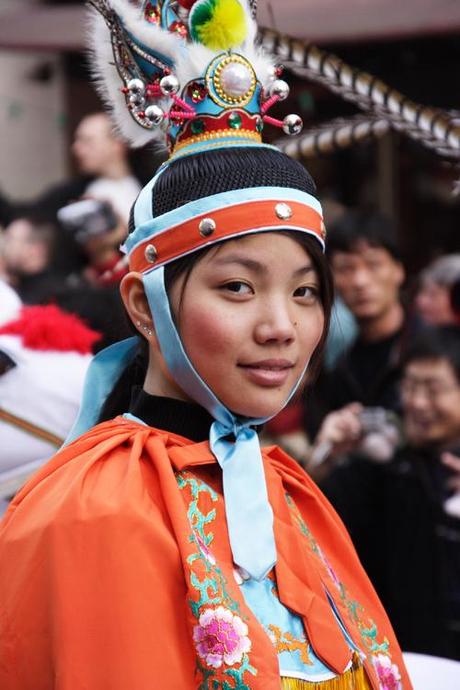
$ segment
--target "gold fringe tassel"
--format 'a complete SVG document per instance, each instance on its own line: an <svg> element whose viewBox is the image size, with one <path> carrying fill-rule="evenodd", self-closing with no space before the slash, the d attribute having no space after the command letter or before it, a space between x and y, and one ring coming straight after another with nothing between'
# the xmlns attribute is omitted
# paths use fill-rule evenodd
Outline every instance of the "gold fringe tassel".
<svg viewBox="0 0 460 690"><path fill-rule="evenodd" d="M353 664L353 667L341 675L326 681L318 682L313 682L300 679L285 677L281 679L281 684L282 690L372 690L366 675L364 668L361 664L357 665Z"/></svg>

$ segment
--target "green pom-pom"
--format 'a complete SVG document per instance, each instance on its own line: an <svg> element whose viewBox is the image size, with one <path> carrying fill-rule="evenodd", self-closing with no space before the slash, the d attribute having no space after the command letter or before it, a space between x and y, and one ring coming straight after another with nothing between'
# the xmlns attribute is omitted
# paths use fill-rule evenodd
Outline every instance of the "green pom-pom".
<svg viewBox="0 0 460 690"><path fill-rule="evenodd" d="M247 37L247 21L245 12L239 0L198 0L193 7L189 17L190 34L193 40L213 50L228 50L240 46Z"/></svg>

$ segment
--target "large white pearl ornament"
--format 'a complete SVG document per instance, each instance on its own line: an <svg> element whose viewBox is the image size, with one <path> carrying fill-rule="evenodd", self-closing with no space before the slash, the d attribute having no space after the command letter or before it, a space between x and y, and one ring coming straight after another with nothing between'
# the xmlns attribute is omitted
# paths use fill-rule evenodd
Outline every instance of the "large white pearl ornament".
<svg viewBox="0 0 460 690"><path fill-rule="evenodd" d="M165 115L164 111L160 107L156 105L149 105L145 110L145 119L153 126L159 126L163 122Z"/></svg>
<svg viewBox="0 0 460 690"><path fill-rule="evenodd" d="M253 76L248 68L243 64L235 62L231 62L222 69L220 76L220 82L222 89L226 95L236 99L244 97L251 88Z"/></svg>
<svg viewBox="0 0 460 690"><path fill-rule="evenodd" d="M283 130L285 134L291 135L295 135L299 134L302 130L303 126L303 122L299 115L293 114L289 114L284 118L283 123Z"/></svg>

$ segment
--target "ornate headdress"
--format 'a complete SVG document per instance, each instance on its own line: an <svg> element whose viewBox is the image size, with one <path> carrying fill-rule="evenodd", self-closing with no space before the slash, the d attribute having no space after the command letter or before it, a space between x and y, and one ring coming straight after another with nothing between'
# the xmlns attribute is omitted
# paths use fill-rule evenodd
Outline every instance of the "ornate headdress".
<svg viewBox="0 0 460 690"><path fill-rule="evenodd" d="M262 143L261 133L266 123L281 127L291 135L300 132L303 123L298 115L287 115L282 122L269 116L268 111L275 102L287 98L289 90L272 58L256 45L257 26L253 16L254 3L246 0L147 0L136 6L125 0L89 0L93 9L89 45L94 56L94 72L102 94L111 109L119 131L135 146L152 141L169 148L169 159L141 193L134 207L135 232L131 233L125 245L131 269L146 272L205 245L243 233L281 228L291 228L312 234L323 244L325 231L319 204L314 197L299 190L279 189L275 181L237 194L238 184L219 195L212 191L199 197L201 202L182 203L180 209L167 214L153 208L152 199L158 178L170 164L179 158L222 148L269 147ZM254 221L248 226L248 217Z"/></svg>
<svg viewBox="0 0 460 690"><path fill-rule="evenodd" d="M145 0L139 8L121 0L92 0L90 4L97 10L93 18L92 29L96 76L100 80L102 94L113 109L120 132L136 146L152 140L167 144L171 156L210 148L212 144L241 145L250 142L261 144L261 133L266 123L277 125L289 134L298 134L302 128L302 119L296 115L287 115L282 122L270 117L267 112L276 101L286 99L290 91L287 83L280 79L280 69L255 43L257 27L247 0Z"/></svg>
<svg viewBox="0 0 460 690"><path fill-rule="evenodd" d="M141 272L160 348L170 372L182 390L211 413L215 420L210 432L210 447L222 467L230 538L235 561L259 579L276 561L271 509L268 501L258 438L253 426L267 420L242 418L227 409L199 375L185 351L174 322L165 285L165 265L178 258L225 239L274 230L291 230L310 235L324 248L324 229L321 207L314 194L314 183L301 165L261 141L261 132L266 123L282 127L286 133L297 134L303 125L298 115L289 115L281 122L266 114L273 104L288 97L289 89L271 58L255 45L257 28L253 15L254 3L246 0L149 0L136 6L124 0L90 0L93 11L90 38L96 76L121 133L137 146L152 140L168 146L169 158L135 200L132 216L133 229L124 245L131 269ZM130 339L98 354L94 362L73 437L95 423L102 403L136 348L138 339ZM175 184L169 203L164 206L165 193L155 194L173 169L190 170L196 161L206 172ZM234 162L220 177L207 164L215 155L224 160L230 147L243 159L245 150L255 154L250 166ZM247 540L248 528L254 531L253 539Z"/></svg>

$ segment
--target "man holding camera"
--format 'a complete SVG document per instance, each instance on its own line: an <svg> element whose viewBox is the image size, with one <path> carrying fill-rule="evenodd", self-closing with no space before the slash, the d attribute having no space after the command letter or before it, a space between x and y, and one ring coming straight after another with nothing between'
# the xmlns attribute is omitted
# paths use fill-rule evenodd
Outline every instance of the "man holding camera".
<svg viewBox="0 0 460 690"><path fill-rule="evenodd" d="M443 327L418 335L403 358L401 386L402 420L401 438L388 462L366 453L366 437L378 434L377 424L369 422L359 406L346 408L327 417L320 432L323 443L329 439L331 457L343 448L354 451L323 480L322 487L348 528L362 561L383 601L404 650L460 659L460 328Z"/></svg>

